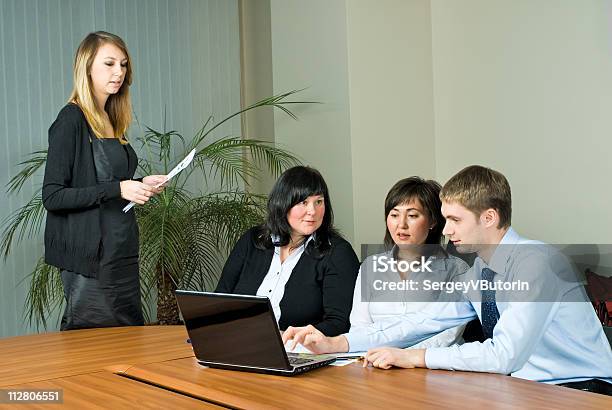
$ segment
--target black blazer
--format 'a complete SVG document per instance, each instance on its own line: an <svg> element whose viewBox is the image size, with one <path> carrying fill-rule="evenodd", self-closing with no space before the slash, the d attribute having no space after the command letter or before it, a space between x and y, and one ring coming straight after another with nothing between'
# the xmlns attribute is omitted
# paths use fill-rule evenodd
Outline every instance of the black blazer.
<svg viewBox="0 0 612 410"><path fill-rule="evenodd" d="M99 266L99 251L101 240L101 233L99 209L101 203L121 196L120 182L97 183L96 172L91 141L95 137L91 132L83 112L76 104L68 104L60 112L49 130L49 143L42 190L42 200L47 212L44 238L46 263L64 269L80 273L86 276L95 277ZM137 157L133 149L128 145L128 154L130 158L130 174L133 174L137 166Z"/></svg>
<svg viewBox="0 0 612 410"><path fill-rule="evenodd" d="M289 326L303 326L311 324L327 336L334 336L348 332L350 325L349 317L352 306L352 297L359 268L359 261L350 244L338 235L332 235L331 240L331 249L324 257L316 258L310 254L307 247L294 268L286 285L283 297L280 303L281 316L279 322L280 329L284 330ZM225 265L215 292L255 295L264 278L269 270L275 248L261 250L255 246L255 236L261 231L258 226L247 231L236 244Z"/></svg>

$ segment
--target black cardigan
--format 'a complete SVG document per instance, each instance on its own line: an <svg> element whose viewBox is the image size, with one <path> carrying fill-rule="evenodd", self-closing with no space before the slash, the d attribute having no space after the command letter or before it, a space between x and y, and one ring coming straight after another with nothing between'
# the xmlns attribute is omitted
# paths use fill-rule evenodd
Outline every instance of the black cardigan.
<svg viewBox="0 0 612 410"><path fill-rule="evenodd" d="M121 197L120 182L97 183L95 166L91 144L91 139L96 137L91 133L85 117L80 108L74 104L67 104L59 113L57 118L49 130L49 144L42 191L42 200L47 212L44 240L45 244L45 262L56 267L80 273L87 276L95 277L98 270L101 235L99 208L101 203L110 199ZM128 146L128 155L130 155L130 175L135 171L137 160L134 150Z"/></svg>
<svg viewBox="0 0 612 410"><path fill-rule="evenodd" d="M308 249L302 254L286 285L283 297L280 303L281 316L279 322L280 329L284 330L289 326L303 326L311 324L327 336L334 336L348 332L350 325L349 317L351 310L355 282L359 268L359 261L349 242L334 234L331 238L331 249L324 257L316 258L309 253ZM257 227L247 231L235 245L224 267L215 292L255 295L269 269L275 248L261 250L255 246L255 235L261 230Z"/></svg>

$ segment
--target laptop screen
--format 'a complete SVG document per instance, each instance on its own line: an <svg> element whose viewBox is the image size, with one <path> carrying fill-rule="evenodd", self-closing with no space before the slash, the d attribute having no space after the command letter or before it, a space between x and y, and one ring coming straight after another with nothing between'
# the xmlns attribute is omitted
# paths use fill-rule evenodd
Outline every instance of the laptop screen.
<svg viewBox="0 0 612 410"><path fill-rule="evenodd" d="M202 361L243 366L283 369L290 368L285 355L276 321L267 298L261 297L195 292L177 291L176 296L197 358Z"/></svg>

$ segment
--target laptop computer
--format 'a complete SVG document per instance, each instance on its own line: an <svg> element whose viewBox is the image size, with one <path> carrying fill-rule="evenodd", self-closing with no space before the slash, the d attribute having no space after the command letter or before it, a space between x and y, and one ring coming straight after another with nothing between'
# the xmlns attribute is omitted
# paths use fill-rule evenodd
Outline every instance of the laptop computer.
<svg viewBox="0 0 612 410"><path fill-rule="evenodd" d="M271 304L268 297L177 290L175 294L181 312L196 356L200 364L216 368L285 375L296 375L331 363L335 360L335 356L298 353L286 353Z"/></svg>

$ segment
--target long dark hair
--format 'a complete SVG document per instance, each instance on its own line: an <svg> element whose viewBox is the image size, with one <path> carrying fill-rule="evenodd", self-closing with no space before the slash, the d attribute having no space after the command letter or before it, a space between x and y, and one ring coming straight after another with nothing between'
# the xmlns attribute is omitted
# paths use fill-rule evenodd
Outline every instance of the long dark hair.
<svg viewBox="0 0 612 410"><path fill-rule="evenodd" d="M306 252L318 257L325 255L331 247L330 239L331 235L339 235L333 227L333 210L327 186L321 174L316 169L305 166L295 166L285 171L278 179L270 192L267 204L267 217L265 223L260 227L260 231L256 238L256 245L261 249L270 248L276 246L287 246L291 241L291 227L288 222L287 215L291 208L311 196L321 195L324 197L325 211L321 225L316 231L313 239L307 247ZM272 242L271 235L276 237L278 241Z"/></svg>
<svg viewBox="0 0 612 410"><path fill-rule="evenodd" d="M385 222L392 209L399 205L408 203L413 200L418 199L427 215L433 226L430 230L426 239L426 244L441 245L442 233L445 224L445 220L441 212L441 202L439 195L442 186L437 182L433 180L426 180L417 176L413 176L399 181L390 189L385 200ZM393 248L394 242L388 229L385 224L385 235L384 240L385 246L389 249Z"/></svg>

